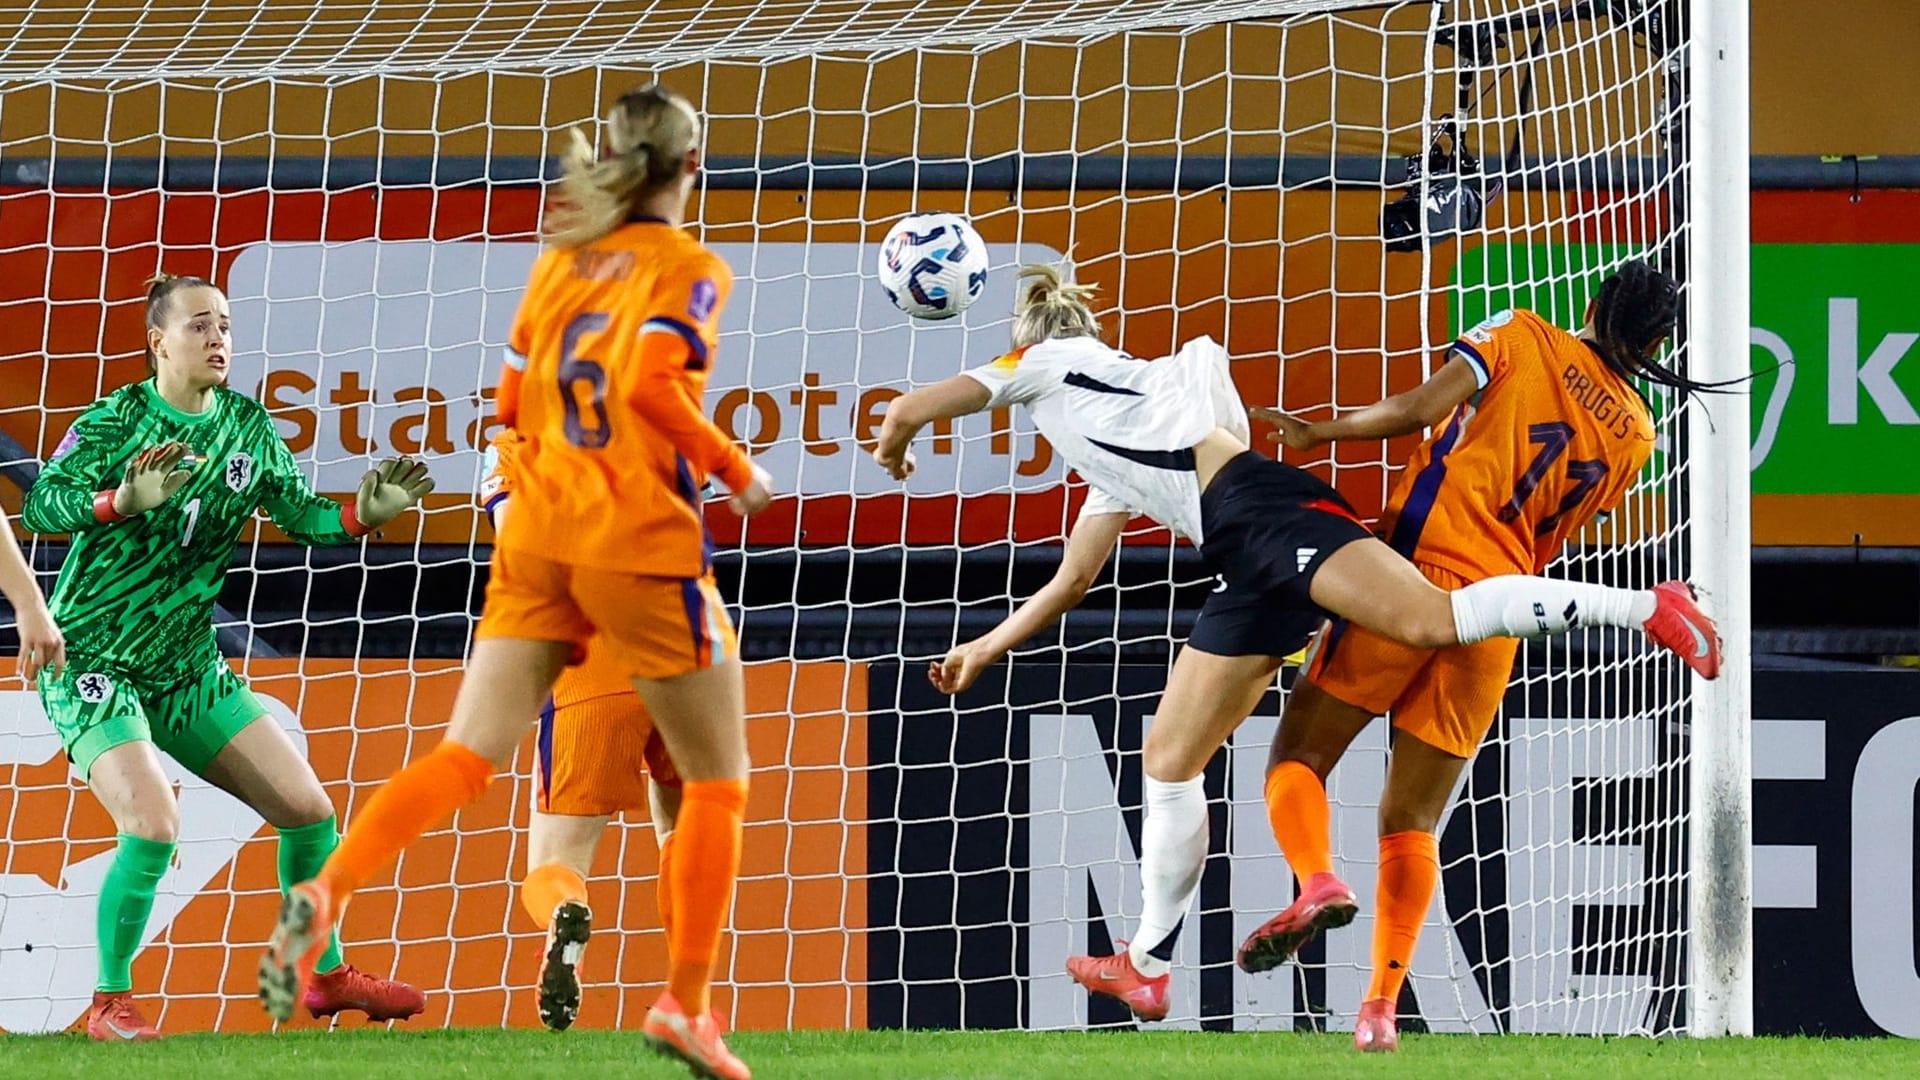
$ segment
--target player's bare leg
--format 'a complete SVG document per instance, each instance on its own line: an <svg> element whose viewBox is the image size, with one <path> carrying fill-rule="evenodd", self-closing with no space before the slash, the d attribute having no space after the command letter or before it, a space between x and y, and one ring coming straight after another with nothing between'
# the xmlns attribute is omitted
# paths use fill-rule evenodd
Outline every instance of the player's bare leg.
<svg viewBox="0 0 1920 1080"><path fill-rule="evenodd" d="M1074 956L1066 963L1069 974L1089 991L1119 998L1141 1019L1156 1020L1167 1015L1172 953L1204 867L1210 835L1202 772L1207 763L1258 703L1278 670L1279 658L1262 656L1219 656L1188 646L1178 655L1143 748L1145 811L1141 840L1143 904L1138 931L1126 949L1110 957Z"/></svg>
<svg viewBox="0 0 1920 1080"><path fill-rule="evenodd" d="M1449 595L1431 582L1410 562L1378 539L1361 539L1346 544L1323 561L1308 586L1312 600L1327 612L1394 640L1420 648L1438 648L1460 643Z"/></svg>
<svg viewBox="0 0 1920 1080"><path fill-rule="evenodd" d="M611 817L603 815L566 815L534 811L529 828L529 871L520 893L527 913L548 931L538 978L538 1010L543 1024L553 1031L565 1030L576 1021L582 996L579 970L592 929L592 911L588 901L586 883L596 848Z"/></svg>
<svg viewBox="0 0 1920 1080"><path fill-rule="evenodd" d="M487 637L476 642L457 696L448 734L434 750L412 762L388 780L349 825L349 830L317 878L290 888L259 968L260 996L270 1015L285 1020L308 984L335 922L360 884L431 827L483 793L497 764L509 758L531 725L572 648L567 642Z"/></svg>
<svg viewBox="0 0 1920 1080"><path fill-rule="evenodd" d="M649 810L658 846L658 872L656 880L656 899L661 929L671 941L674 926L671 881L671 867L673 860L673 836L681 803L681 788L679 783L663 784L649 776Z"/></svg>
<svg viewBox="0 0 1920 1080"><path fill-rule="evenodd" d="M264 714L243 727L210 761L201 776L257 811L279 834L278 864L283 892L317 874L339 842L333 807L311 766L280 727ZM315 974L301 998L307 1010L316 1020L354 1009L374 1021L405 1020L425 1010L425 997L418 989L404 982L360 971L341 957L337 934L332 932L315 962Z"/></svg>
<svg viewBox="0 0 1920 1080"><path fill-rule="evenodd" d="M1336 699L1303 676L1295 682L1272 747L1265 793L1273 832L1298 881L1299 891L1294 903L1249 935L1236 954L1241 969L1255 973L1283 965L1314 935L1349 924L1358 912L1357 900L1351 889L1332 872L1329 807L1323 784L1352 741L1373 718L1370 712Z"/></svg>
<svg viewBox="0 0 1920 1080"><path fill-rule="evenodd" d="M642 1032L658 1052L682 1060L698 1076L748 1080L751 1071L729 1050L709 999L712 968L731 905L738 872L750 761L746 745L743 672L736 658L666 680L633 680L683 781L672 843L675 848L667 886L672 896L669 984L643 1021Z"/></svg>

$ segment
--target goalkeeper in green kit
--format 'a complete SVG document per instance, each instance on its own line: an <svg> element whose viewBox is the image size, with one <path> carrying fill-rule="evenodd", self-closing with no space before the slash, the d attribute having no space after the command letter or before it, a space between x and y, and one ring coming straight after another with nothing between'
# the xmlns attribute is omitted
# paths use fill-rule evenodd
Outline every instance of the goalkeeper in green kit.
<svg viewBox="0 0 1920 1080"><path fill-rule="evenodd" d="M243 801L278 830L281 887L314 877L338 842L334 809L313 770L218 651L211 611L240 532L258 508L302 544L346 544L393 519L433 488L424 466L404 458L384 462L365 476L355 499L345 505L313 493L261 404L225 386L232 350L227 298L203 278L160 276L149 283L146 322L150 379L107 394L78 419L28 493L21 520L36 533L72 533L72 546L58 576L50 609L67 645L64 668L39 672L39 694L73 765L112 816L118 833L114 862L103 883L97 917L99 976L86 1028L95 1040L138 1040L159 1036L132 1000L130 966L144 936L157 885L171 863L178 827L177 805L156 749ZM405 1019L424 1009L424 996L408 984L367 975L342 962L334 941L304 1002L316 1018L355 1008L375 1020Z"/></svg>

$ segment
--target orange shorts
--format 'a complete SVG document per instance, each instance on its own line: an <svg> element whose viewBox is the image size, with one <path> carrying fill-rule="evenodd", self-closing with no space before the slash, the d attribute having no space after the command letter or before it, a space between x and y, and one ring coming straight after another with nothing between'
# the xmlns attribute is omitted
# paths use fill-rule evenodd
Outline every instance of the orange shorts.
<svg viewBox="0 0 1920 1080"><path fill-rule="evenodd" d="M1382 716L1391 713L1394 727L1456 757L1471 758L1492 724L1509 684L1519 641L1511 638L1494 638L1476 644L1421 650L1392 640L1339 619L1322 631L1314 646L1304 675L1335 699ZM1469 585L1468 579L1446 570L1416 563L1417 568L1437 586L1450 591Z"/></svg>
<svg viewBox="0 0 1920 1080"><path fill-rule="evenodd" d="M681 783L675 767L638 696L629 692L592 698L556 707L552 701L540 716L536 740L537 773L535 777L537 808L544 813L579 816L604 816L646 809L646 777L671 788Z"/></svg>
<svg viewBox="0 0 1920 1080"><path fill-rule="evenodd" d="M477 638L515 638L573 643L578 657L597 632L595 647L609 665L625 675L649 679L664 679L719 665L738 654L732 623L710 573L700 578L669 578L578 567L496 545L493 552L483 614L475 633Z"/></svg>

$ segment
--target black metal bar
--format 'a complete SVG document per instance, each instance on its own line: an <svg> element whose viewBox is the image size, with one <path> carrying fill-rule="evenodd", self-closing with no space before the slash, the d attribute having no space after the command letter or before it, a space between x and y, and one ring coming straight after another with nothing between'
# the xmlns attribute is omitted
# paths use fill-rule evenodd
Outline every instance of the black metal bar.
<svg viewBox="0 0 1920 1080"><path fill-rule="evenodd" d="M713 190L831 191L836 190L1002 191L1123 190L1149 191L1268 188L1385 187L1405 182L1402 156L1127 155L1065 154L1005 154L978 160L828 157L717 157L709 160L703 183ZM557 174L554 160L531 157L386 157L57 158L0 156L0 187L161 190L172 192L256 190L349 190L370 187L532 186ZM1877 157L1755 156L1751 167L1754 189L1841 190L1920 187L1920 154ZM1506 186L1519 190L1606 190L1643 187L1646 178L1665 175L1666 163L1654 158L1554 159L1527 156L1511 170Z"/></svg>

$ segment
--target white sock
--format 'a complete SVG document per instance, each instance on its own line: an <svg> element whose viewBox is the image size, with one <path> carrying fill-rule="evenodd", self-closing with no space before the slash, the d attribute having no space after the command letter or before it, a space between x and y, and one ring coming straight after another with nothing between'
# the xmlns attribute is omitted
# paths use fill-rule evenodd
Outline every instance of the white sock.
<svg viewBox="0 0 1920 1080"><path fill-rule="evenodd" d="M1155 956L1150 952L1175 937L1197 891L1209 847L1208 820L1203 775L1181 782L1160 781L1149 776L1144 779L1145 805L1142 839L1143 912L1135 938L1128 947L1133 966L1145 977L1156 978L1171 969L1170 959Z"/></svg>
<svg viewBox="0 0 1920 1080"><path fill-rule="evenodd" d="M1450 593L1456 632L1462 645L1497 637L1529 638L1562 633L1574 627L1596 625L1639 628L1655 613L1656 599L1653 592L1518 575L1491 577Z"/></svg>

